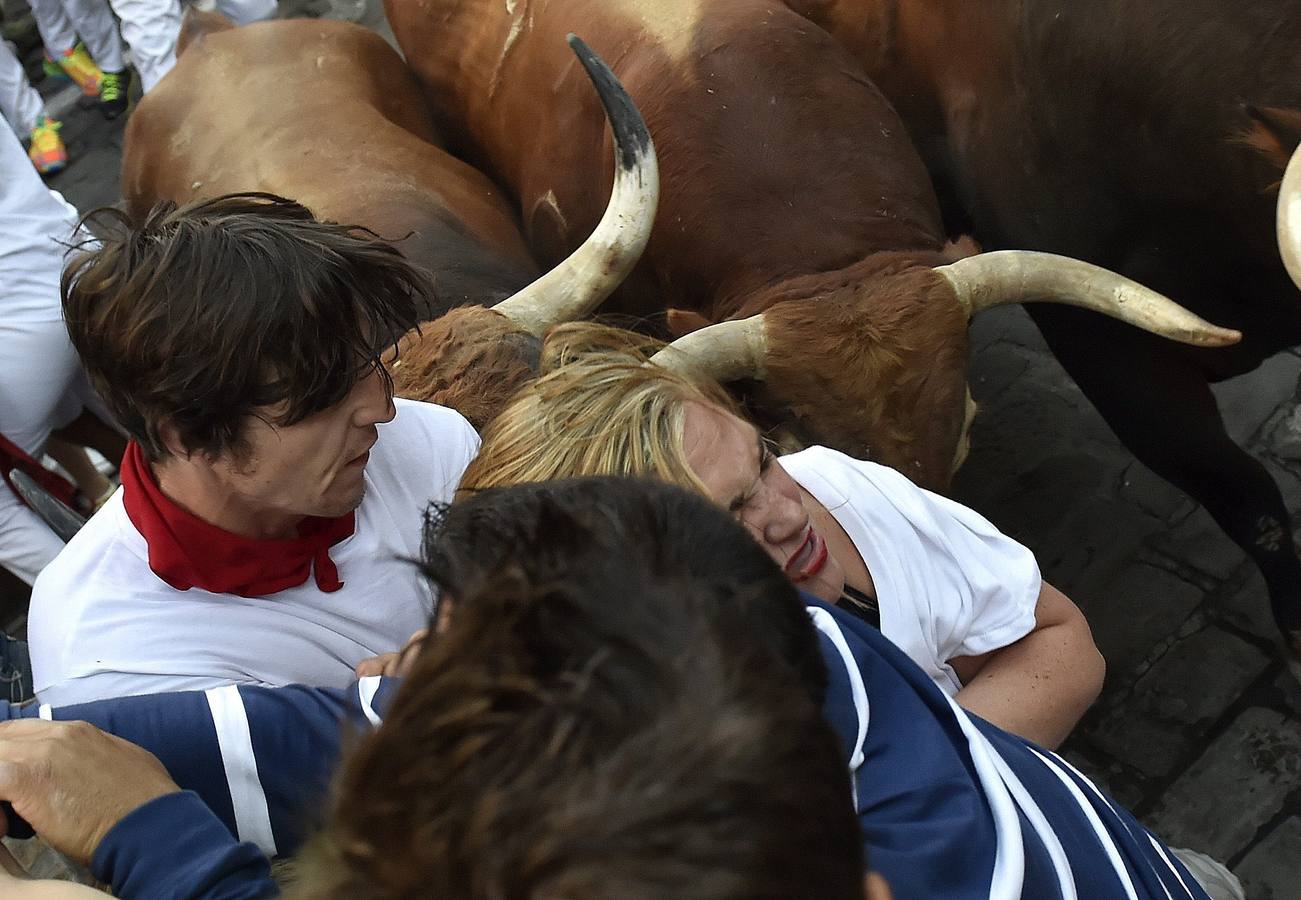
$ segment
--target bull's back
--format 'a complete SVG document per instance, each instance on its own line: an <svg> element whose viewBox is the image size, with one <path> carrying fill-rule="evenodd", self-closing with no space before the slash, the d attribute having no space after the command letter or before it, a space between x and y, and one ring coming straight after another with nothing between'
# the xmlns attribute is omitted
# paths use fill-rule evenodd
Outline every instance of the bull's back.
<svg viewBox="0 0 1301 900"><path fill-rule="evenodd" d="M159 200L185 201L239 191L262 190L294 198L323 218L365 226L398 243L408 257L430 268L460 302L496 300L528 282L536 272L509 206L487 178L444 151L414 79L396 53L376 34L359 26L331 21L290 20L252 25L207 35L183 52L174 70L143 100L130 121L124 154L123 187L132 213L138 215Z"/></svg>
<svg viewBox="0 0 1301 900"><path fill-rule="evenodd" d="M258 24L208 35L181 55L176 67L140 104L128 127L124 164L124 189L133 209L163 199L181 201L231 190L264 189L273 183L290 189L320 191L327 180L324 169L350 167L349 153L303 165L319 149L330 149L385 120L432 144L438 139L398 58L377 36L359 27L337 22L285 21ZM391 96L387 110L379 105Z"/></svg>
<svg viewBox="0 0 1301 900"><path fill-rule="evenodd" d="M654 234L623 302L639 311L669 303L717 312L755 287L806 272L840 268L879 248L935 247L940 227L926 173L889 106L842 49L781 5L760 0L602 0L559 0L544 4L518 0L387 0L390 21L429 97L470 137L465 151L516 191L530 243L546 259L555 259L582 240L600 217L610 182L610 149L598 101L563 39L574 30L611 64L647 120L659 156L663 187Z"/></svg>
<svg viewBox="0 0 1301 900"><path fill-rule="evenodd" d="M1274 258L1272 185L1281 175L1276 163L1243 139L1256 127L1247 106L1301 108L1301 1L1226 4L1209 0L1154 0L1140 4L1108 0L1083 13L1078 4L1041 0L1022 19L1019 50L1025 60L1026 122L1043 122L1043 131L1026 147L1025 158L1055 191L1040 202L1069 201L1071 196L1086 198L1113 221L1126 215L1158 217L1191 210L1218 224L1225 243L1247 258L1267 262ZM972 159L978 169L994 173L1019 161L1004 155L1002 163L990 158ZM1052 153L1061 157L1060 169L1049 162Z"/></svg>
<svg viewBox="0 0 1301 900"><path fill-rule="evenodd" d="M1269 261L1273 255L1271 187L1279 178L1278 157L1260 151L1248 138L1258 129L1248 107L1301 108L1301 0L1228 4L1215 0L1096 0L1087 4L1060 0L1005 0L984 4L978 14L963 0L902 0L887 17L883 0L788 0L850 47L897 103L920 146L937 149L927 162L957 183L984 238L992 243L1034 247L1098 258L1138 223L1180 210L1196 212L1220 223L1226 237L1246 256Z"/></svg>

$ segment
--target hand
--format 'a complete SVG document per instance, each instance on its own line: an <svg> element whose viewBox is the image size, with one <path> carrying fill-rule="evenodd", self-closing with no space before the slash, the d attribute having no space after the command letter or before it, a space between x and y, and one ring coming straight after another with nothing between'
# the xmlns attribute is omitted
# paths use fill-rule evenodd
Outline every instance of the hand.
<svg viewBox="0 0 1301 900"><path fill-rule="evenodd" d="M356 666L355 675L359 678L378 675L388 677L406 677L421 651L428 633L428 629L421 629L412 636L400 651L391 653L382 654L363 661Z"/></svg>
<svg viewBox="0 0 1301 900"><path fill-rule="evenodd" d="M179 790L158 759L146 750L82 722L55 722L27 719L0 723L0 800L8 801L47 843L85 866L109 830L131 811L158 797Z"/></svg>

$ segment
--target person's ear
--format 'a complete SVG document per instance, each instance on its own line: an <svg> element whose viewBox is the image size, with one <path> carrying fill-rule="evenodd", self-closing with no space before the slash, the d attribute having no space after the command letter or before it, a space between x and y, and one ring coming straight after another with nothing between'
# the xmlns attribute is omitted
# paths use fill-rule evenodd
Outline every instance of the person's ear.
<svg viewBox="0 0 1301 900"><path fill-rule="evenodd" d="M186 458L190 455L181 438L179 430L169 420L160 424L158 428L158 437L169 455L180 458Z"/></svg>
<svg viewBox="0 0 1301 900"><path fill-rule="evenodd" d="M879 874L875 872L868 872L864 879L864 900L892 900L892 892L886 880Z"/></svg>

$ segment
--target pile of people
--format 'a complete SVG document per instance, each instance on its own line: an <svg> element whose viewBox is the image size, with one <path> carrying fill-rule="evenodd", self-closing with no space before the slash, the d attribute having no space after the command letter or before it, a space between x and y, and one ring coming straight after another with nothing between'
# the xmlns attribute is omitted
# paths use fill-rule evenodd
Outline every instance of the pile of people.
<svg viewBox="0 0 1301 900"><path fill-rule="evenodd" d="M10 835L35 833L124 897L819 897L1242 897L1235 878L1211 858L1167 846L1054 751L1100 691L1104 667L1080 610L1043 579L1032 554L973 511L917 487L896 472L819 446L781 457L716 382L651 364L651 340L594 323L555 327L541 346L541 375L517 391L479 436L455 410L394 398L384 358L416 323L428 278L373 233L319 221L295 201L244 193L155 210L139 224L105 210L62 273L61 329L105 416L128 435L118 489L35 577L28 626L36 703L0 705L0 806ZM88 887L22 881L0 874L6 897L84 894ZM293 878L282 888L270 875L272 857L293 857Z"/></svg>
<svg viewBox="0 0 1301 900"><path fill-rule="evenodd" d="M129 99L128 49L142 94L148 91L175 65L182 20L181 0L30 0L31 12L44 47L44 72L47 77L72 80L85 96L96 98L98 108L107 119L114 119L127 110ZM69 153L60 134L62 123L50 115L42 98L30 82L20 60L10 45L0 40L0 115L27 146L30 161L41 175L55 174L66 167ZM219 0L218 10L237 24L267 19L276 14L276 0Z"/></svg>

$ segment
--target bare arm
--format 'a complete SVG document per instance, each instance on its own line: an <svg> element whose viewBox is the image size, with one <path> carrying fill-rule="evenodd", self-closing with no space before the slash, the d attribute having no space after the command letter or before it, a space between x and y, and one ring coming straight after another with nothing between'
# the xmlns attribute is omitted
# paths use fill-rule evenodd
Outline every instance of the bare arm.
<svg viewBox="0 0 1301 900"><path fill-rule="evenodd" d="M955 698L964 708L1001 727L1050 749L1061 743L1100 693L1106 666L1093 641L1087 621L1072 601L1050 584L1043 582L1035 610L1035 627L1029 634L1012 644L979 656L956 657L948 661L965 685Z"/></svg>
<svg viewBox="0 0 1301 900"><path fill-rule="evenodd" d="M103 900L107 895L90 887L68 881L40 880L30 879L10 853L4 846L0 845L0 894L9 900Z"/></svg>

